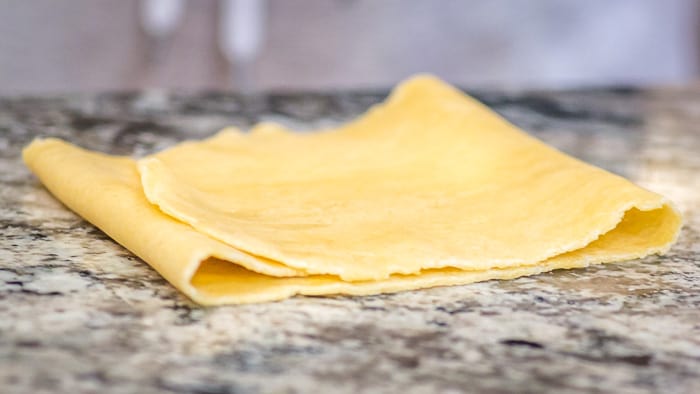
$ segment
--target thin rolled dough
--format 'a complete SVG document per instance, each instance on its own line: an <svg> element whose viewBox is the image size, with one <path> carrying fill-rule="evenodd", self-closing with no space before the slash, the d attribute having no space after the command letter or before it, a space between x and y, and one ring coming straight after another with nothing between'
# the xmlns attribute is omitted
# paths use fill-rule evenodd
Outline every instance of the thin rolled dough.
<svg viewBox="0 0 700 394"><path fill-rule="evenodd" d="M678 212L664 197L639 187L622 178L560 153L526 134L474 100L431 76L418 76L398 86L385 103L375 107L359 119L336 129L297 134L274 124L260 124L247 134L231 128L201 142L186 142L138 161L90 152L56 139L36 140L24 150L25 162L58 199L147 262L182 292L203 305L279 300L293 295L372 294L496 279L506 279L558 269L631 259L666 251L676 238L682 221Z"/></svg>

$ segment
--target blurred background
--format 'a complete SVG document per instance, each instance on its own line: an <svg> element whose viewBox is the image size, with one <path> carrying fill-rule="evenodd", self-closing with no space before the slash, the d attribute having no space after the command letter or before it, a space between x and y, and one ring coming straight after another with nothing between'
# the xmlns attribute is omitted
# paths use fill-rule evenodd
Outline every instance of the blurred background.
<svg viewBox="0 0 700 394"><path fill-rule="evenodd" d="M259 91L320 90L388 88L412 73L431 72L451 82L473 88L553 89L608 85L662 85L690 83L700 76L700 8L694 0L536 0L524 1L502 0L176 0L42 0L24 1L0 0L0 95L117 90L166 89Z"/></svg>

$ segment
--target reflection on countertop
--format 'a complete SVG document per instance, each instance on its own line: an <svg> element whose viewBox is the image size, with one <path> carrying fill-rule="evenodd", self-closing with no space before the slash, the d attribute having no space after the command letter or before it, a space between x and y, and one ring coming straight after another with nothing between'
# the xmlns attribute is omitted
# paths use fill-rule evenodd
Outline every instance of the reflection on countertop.
<svg viewBox="0 0 700 394"><path fill-rule="evenodd" d="M685 225L678 244L665 256L585 269L556 272L514 280L367 297L296 298L275 303L202 309L182 296L147 265L55 201L21 163L20 149L35 136L57 136L91 149L140 156L189 138L203 138L230 124L245 128L260 120L280 122L300 130L320 128L348 120L383 98L383 94L359 93L273 95L247 99L222 93L175 95L158 92L0 99L0 386L3 392L204 392L208 393L368 391L413 392L469 391L480 392L572 392L596 390L615 392L700 392L700 130L700 89L668 90L611 89L552 93L482 93L477 96L515 123L554 146L668 196L685 214Z"/></svg>

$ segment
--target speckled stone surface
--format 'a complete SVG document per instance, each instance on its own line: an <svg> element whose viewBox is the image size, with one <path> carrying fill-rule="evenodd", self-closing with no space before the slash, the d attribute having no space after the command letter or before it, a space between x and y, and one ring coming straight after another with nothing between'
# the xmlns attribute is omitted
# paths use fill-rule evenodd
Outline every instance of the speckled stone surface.
<svg viewBox="0 0 700 394"><path fill-rule="evenodd" d="M276 95L246 100L227 94L174 95L158 93L82 96L0 100L0 393L84 392L117 393L395 392L406 393L439 392L533 392L700 393L700 89L644 90L614 89L556 93L483 93L478 96L515 123L566 152L627 177L674 200L686 216L680 241L667 255L601 267L555 272L516 280L367 297L293 298L283 302L206 309L194 305L134 256L54 200L20 162L20 149L35 136L57 136L88 148L114 153L141 156L188 138L203 138L229 124L246 127L259 120L277 121L301 130L328 126L350 119L384 97L380 94Z"/></svg>

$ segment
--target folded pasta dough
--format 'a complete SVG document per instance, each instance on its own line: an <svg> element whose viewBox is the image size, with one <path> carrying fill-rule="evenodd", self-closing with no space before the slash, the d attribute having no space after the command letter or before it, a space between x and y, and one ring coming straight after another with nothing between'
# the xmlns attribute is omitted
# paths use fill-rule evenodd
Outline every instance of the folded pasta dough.
<svg viewBox="0 0 700 394"><path fill-rule="evenodd" d="M24 161L58 199L151 265L171 283L195 301L206 305L277 300L298 294L313 295L340 294L360 295L519 277L555 269L626 260L666 251L678 236L682 218L669 201L626 180L558 152L526 134L474 100L431 76L418 76L398 86L384 104L376 106L357 120L339 128L311 133L291 132L275 124L260 124L247 134L231 128L201 142L187 142L140 160L89 152L56 139L35 140L24 152Z"/></svg>

